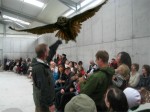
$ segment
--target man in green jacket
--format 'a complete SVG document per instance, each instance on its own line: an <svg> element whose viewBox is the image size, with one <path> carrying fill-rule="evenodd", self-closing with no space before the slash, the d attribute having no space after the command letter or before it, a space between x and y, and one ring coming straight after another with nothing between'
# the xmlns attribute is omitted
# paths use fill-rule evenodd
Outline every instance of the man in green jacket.
<svg viewBox="0 0 150 112"><path fill-rule="evenodd" d="M45 61L48 55L49 51L49 49L47 45L45 44L39 44L36 48L35 50L37 55L37 57L35 61L33 61L32 65L33 69L32 67L33 86L33 96L34 102L36 107L35 112L54 112L55 110L54 102L55 98L55 92L54 88L53 77L51 72L49 68L49 66Z"/></svg>
<svg viewBox="0 0 150 112"><path fill-rule="evenodd" d="M101 70L99 70L91 75L86 81L83 76L81 79L80 77L79 81L81 89L81 93L83 93L87 95L93 99L96 105L98 111L104 111L103 103L104 103L103 101L104 95L108 87L111 83L111 81L112 77L115 72L114 69L110 68L108 65L109 56L107 52L105 51L98 51L96 54L96 62L100 69Z"/></svg>

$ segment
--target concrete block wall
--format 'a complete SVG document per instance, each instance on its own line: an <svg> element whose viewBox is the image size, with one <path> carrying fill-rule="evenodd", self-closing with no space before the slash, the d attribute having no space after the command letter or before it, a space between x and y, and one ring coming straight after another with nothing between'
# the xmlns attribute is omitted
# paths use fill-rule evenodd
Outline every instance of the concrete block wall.
<svg viewBox="0 0 150 112"><path fill-rule="evenodd" d="M19 59L20 57L24 58L24 59L28 57L32 59L34 56L35 58L35 50L34 50L37 43L36 44L36 40L37 38L30 36L29 38L27 35L27 37L19 35L19 37L16 37L15 35L15 37L11 35L12 36L7 36L4 38L3 39L3 57L5 57L5 56L9 58L10 59Z"/></svg>
<svg viewBox="0 0 150 112"><path fill-rule="evenodd" d="M96 60L95 59L95 54L98 50L103 49L109 52L110 56L110 59L116 57L117 53L121 51L125 51L129 53L132 59L132 62L135 62L140 64L140 68L144 64L150 64L150 27L150 0L109 0L107 4L98 12L97 12L95 16L88 20L83 23L82 26L81 33L78 35L77 39L77 43L73 42L69 42L68 44L64 44L60 46L58 52L59 54L66 53L69 60L77 61L82 60L84 63L85 68L87 68L89 64L89 60L92 59ZM39 40L43 39L43 42L46 42L47 44L51 44L57 40L57 38L53 35L55 34L49 34L49 38L45 36L46 37L39 38Z"/></svg>
<svg viewBox="0 0 150 112"><path fill-rule="evenodd" d="M37 46L37 38L35 37L31 37L33 36L27 37L29 36L25 37L24 35L21 36L20 34L19 37L16 37L16 34L14 38L14 35L9 35L8 37L8 34L5 38L3 37L0 38L0 60L3 60L4 57L6 57L10 59L19 59L20 57L24 58L24 59L28 57L31 58L35 57L35 49L34 51L36 44Z"/></svg>
<svg viewBox="0 0 150 112"><path fill-rule="evenodd" d="M30 35L26 33L23 32L19 33L16 32L9 29L7 25L0 24L0 60L3 60L4 57L6 57L10 59L19 59L20 57L24 58L28 58L27 57L31 58L35 57L35 47L37 44L37 36L35 35Z"/></svg>

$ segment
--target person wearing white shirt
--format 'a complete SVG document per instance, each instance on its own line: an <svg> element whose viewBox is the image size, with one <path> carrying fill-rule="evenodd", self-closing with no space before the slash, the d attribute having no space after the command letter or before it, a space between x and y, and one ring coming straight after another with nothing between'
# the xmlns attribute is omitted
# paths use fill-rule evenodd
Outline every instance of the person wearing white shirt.
<svg viewBox="0 0 150 112"><path fill-rule="evenodd" d="M140 75L138 71L139 69L139 64L135 63L133 65L132 63L131 69L129 82L129 86L134 87L132 88L136 87L139 82L140 78Z"/></svg>

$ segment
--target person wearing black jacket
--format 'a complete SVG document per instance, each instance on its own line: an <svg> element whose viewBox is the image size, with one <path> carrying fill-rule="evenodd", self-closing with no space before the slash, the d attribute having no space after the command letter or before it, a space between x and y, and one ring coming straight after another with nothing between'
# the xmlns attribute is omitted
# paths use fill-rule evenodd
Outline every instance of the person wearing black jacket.
<svg viewBox="0 0 150 112"><path fill-rule="evenodd" d="M66 103L69 102L70 99L74 96L76 95L72 92L75 92L75 88L73 82L76 81L71 79L71 78L73 75L69 67L67 68L65 68L66 79L65 84L61 89L60 91L56 93L56 106L57 110L61 111L59 110L63 111Z"/></svg>
<svg viewBox="0 0 150 112"><path fill-rule="evenodd" d="M65 63L67 59L66 56L66 54L62 54L62 59L63 57L62 61L62 65L64 65L65 67Z"/></svg>
<svg viewBox="0 0 150 112"><path fill-rule="evenodd" d="M48 55L46 60L47 60L48 63L50 63L50 60L51 62L53 58L56 53L56 51L60 44L62 44L62 41L61 40L57 40L55 43L50 46L49 47L50 51L49 49L49 55Z"/></svg>
<svg viewBox="0 0 150 112"><path fill-rule="evenodd" d="M49 68L49 65L46 63L45 62L48 55L49 49L47 45L45 44L39 44L36 48L35 50L37 55L36 62L35 60L33 64L32 62L32 67L33 85L33 97L36 109L35 108L35 112L54 112L55 110L54 102L55 100L55 94L53 78L52 74Z"/></svg>

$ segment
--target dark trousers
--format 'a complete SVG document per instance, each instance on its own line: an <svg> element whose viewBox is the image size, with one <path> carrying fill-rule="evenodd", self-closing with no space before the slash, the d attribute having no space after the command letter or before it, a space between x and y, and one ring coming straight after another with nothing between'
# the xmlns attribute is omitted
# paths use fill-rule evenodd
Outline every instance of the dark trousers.
<svg viewBox="0 0 150 112"><path fill-rule="evenodd" d="M35 110L35 112L50 112L48 107L36 107Z"/></svg>
<svg viewBox="0 0 150 112"><path fill-rule="evenodd" d="M64 111L65 106L71 99L71 98L75 96L75 94L71 92L69 92L62 94L59 92L56 94L56 108L59 110Z"/></svg>
<svg viewBox="0 0 150 112"><path fill-rule="evenodd" d="M105 103L104 100L99 104L101 105L96 105L97 111L98 112L104 112L108 111Z"/></svg>

